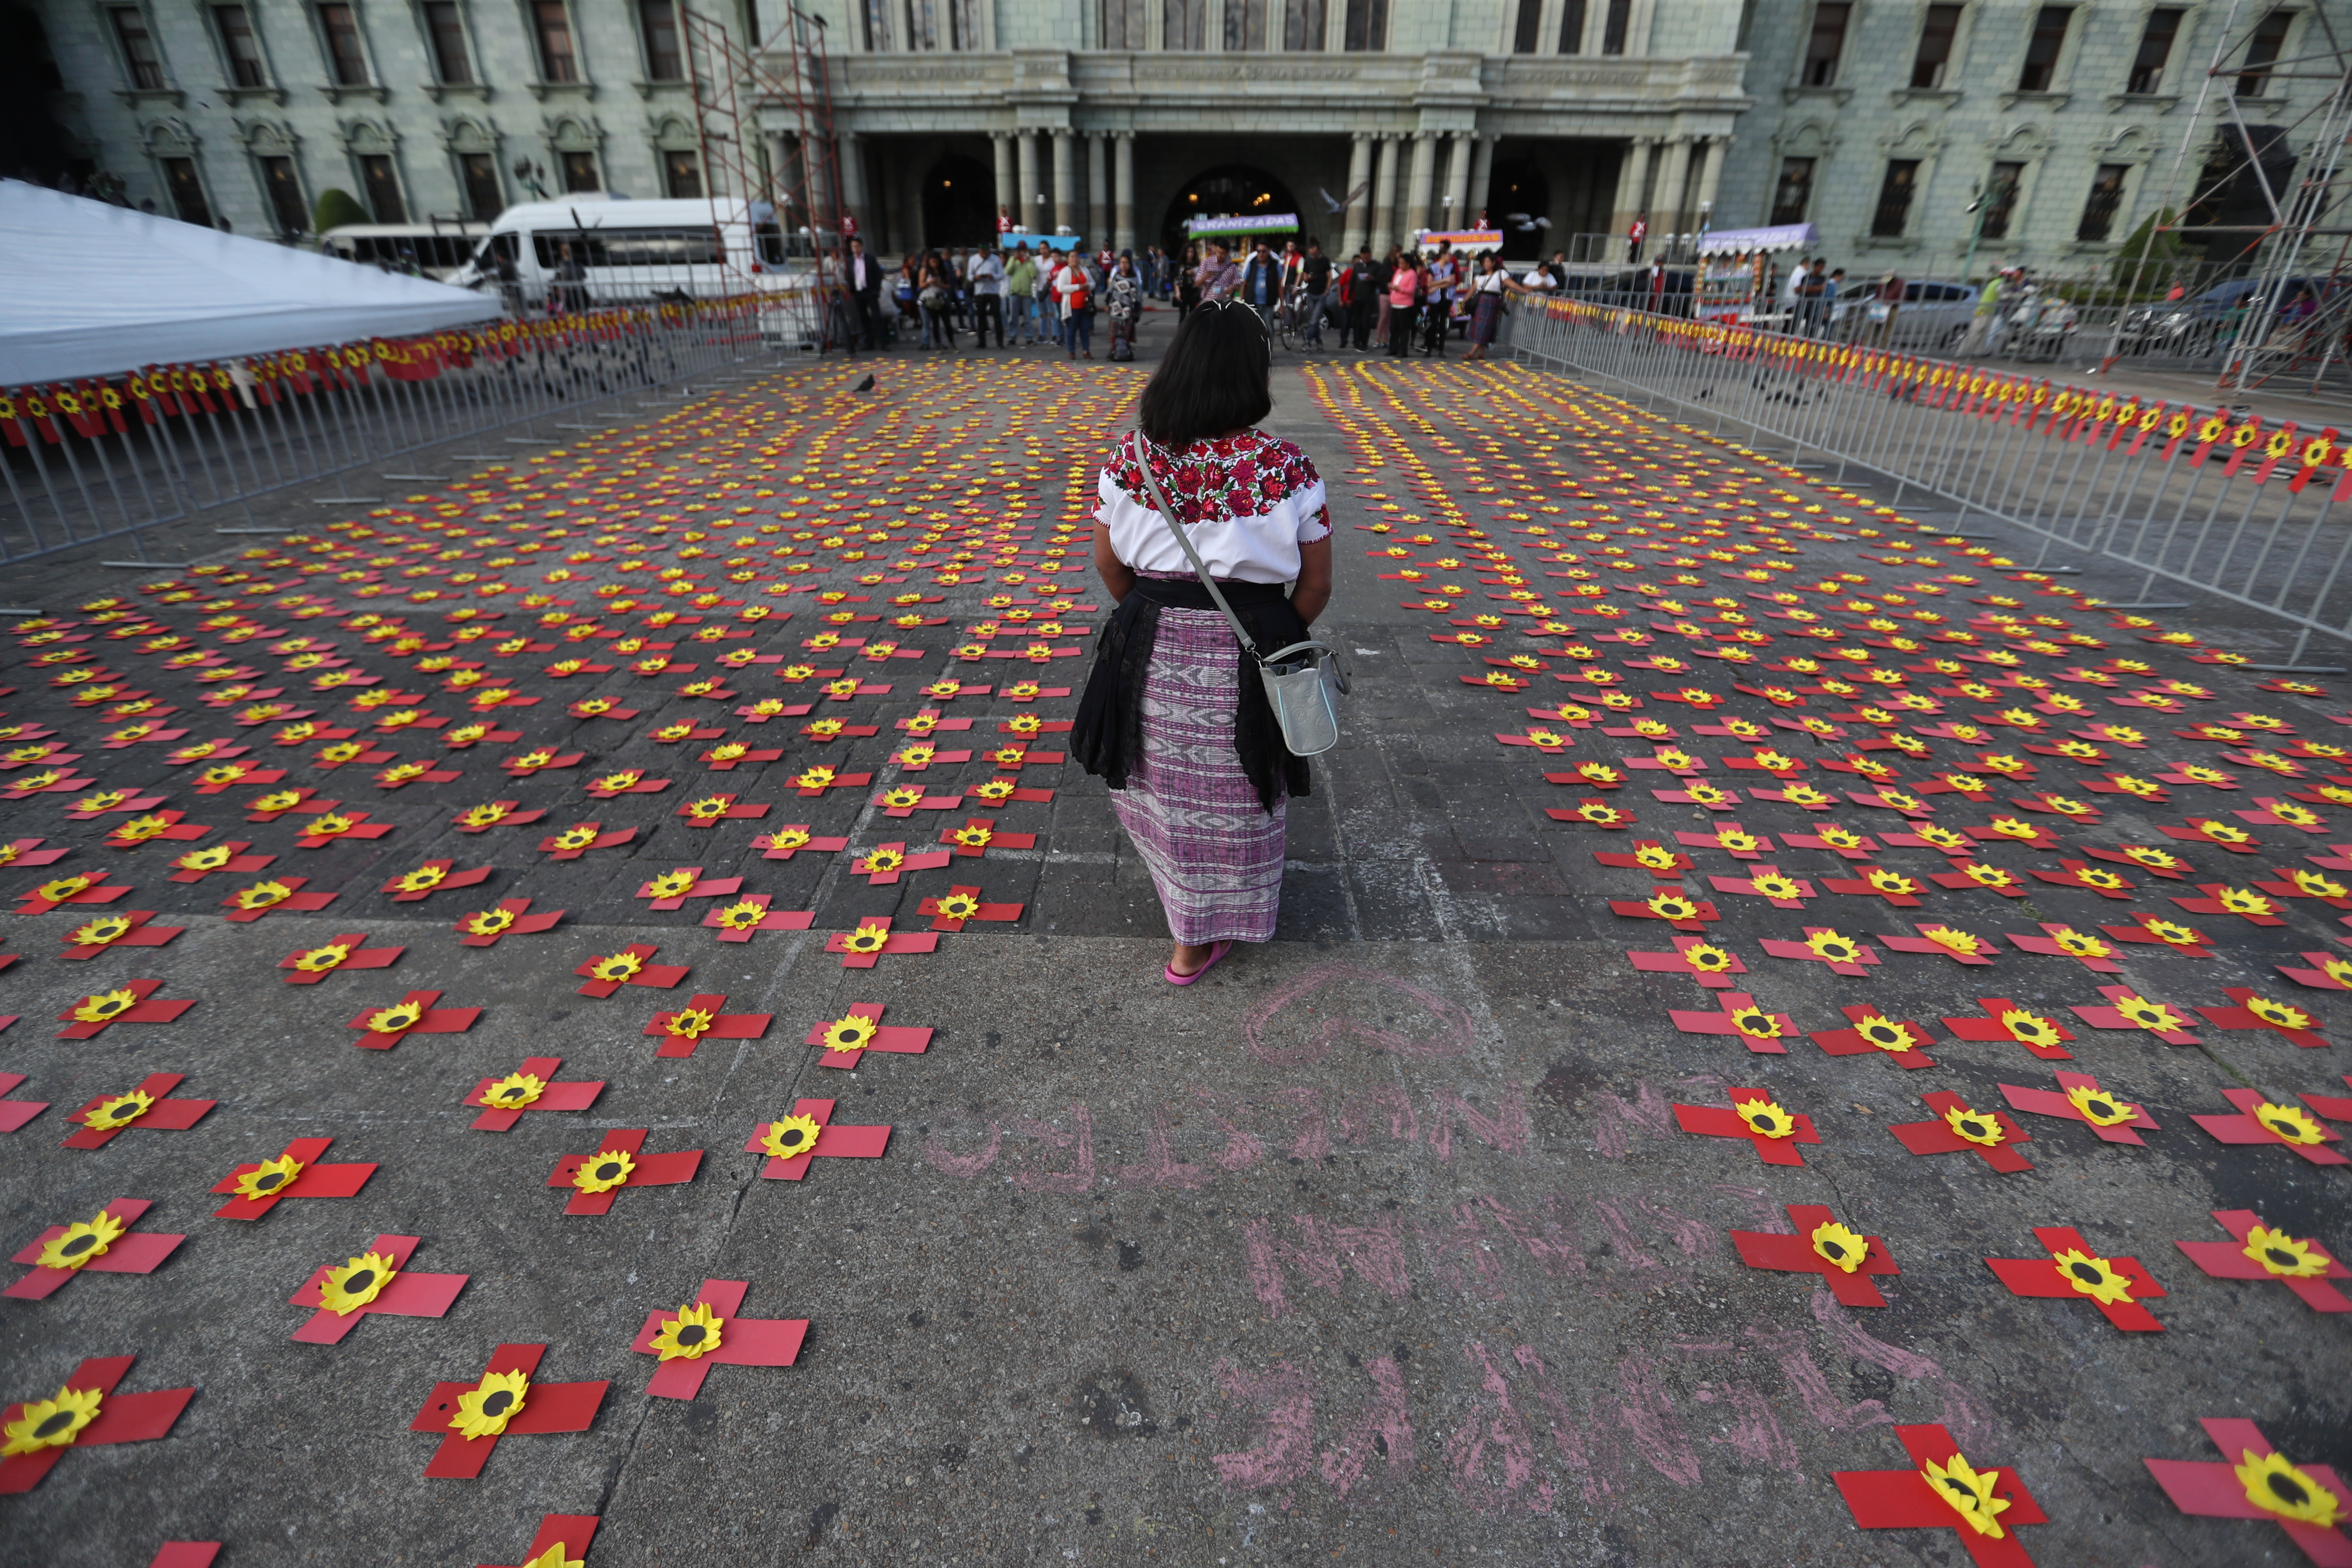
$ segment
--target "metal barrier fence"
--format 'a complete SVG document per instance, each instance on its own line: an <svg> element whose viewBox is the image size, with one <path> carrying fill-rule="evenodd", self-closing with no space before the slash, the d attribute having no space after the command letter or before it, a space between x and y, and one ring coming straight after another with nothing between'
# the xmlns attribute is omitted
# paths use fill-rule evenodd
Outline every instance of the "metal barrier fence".
<svg viewBox="0 0 2352 1568"><path fill-rule="evenodd" d="M204 365L153 367L129 376L58 386L0 389L0 426L8 489L0 510L0 562L14 563L126 535L143 563L142 531L236 503L253 525L249 502L293 486L334 479L340 505L375 500L348 493L345 477L411 452L469 437L520 445L539 439L499 433L580 413L603 401L702 379L744 364L771 365L817 342L814 297L806 289L544 315L528 314L425 339L361 343ZM554 422L556 431L590 427Z"/></svg>
<svg viewBox="0 0 2352 1568"><path fill-rule="evenodd" d="M1895 505L1913 489L1956 506L1955 530L1981 516L2040 539L2039 568L2055 546L2114 561L2145 574L2141 599L2161 580L2189 585L2276 616L2299 629L2288 663L2251 668L2296 668L2313 632L2352 641L2352 442L2205 405L2144 401L1888 350L1705 323L1581 300L1528 300L1513 332L1515 357L1604 384L1762 450L1776 438L1806 454L1882 474L1896 482Z"/></svg>

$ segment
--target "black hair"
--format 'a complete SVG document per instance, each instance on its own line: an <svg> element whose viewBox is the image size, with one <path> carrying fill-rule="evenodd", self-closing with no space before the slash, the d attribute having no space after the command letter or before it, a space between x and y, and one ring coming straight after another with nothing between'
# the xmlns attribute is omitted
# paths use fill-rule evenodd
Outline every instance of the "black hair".
<svg viewBox="0 0 2352 1568"><path fill-rule="evenodd" d="M1192 310L1184 319L1139 400L1139 423L1146 437L1171 449L1260 423L1271 413L1270 348L1264 325L1245 305L1220 304Z"/></svg>

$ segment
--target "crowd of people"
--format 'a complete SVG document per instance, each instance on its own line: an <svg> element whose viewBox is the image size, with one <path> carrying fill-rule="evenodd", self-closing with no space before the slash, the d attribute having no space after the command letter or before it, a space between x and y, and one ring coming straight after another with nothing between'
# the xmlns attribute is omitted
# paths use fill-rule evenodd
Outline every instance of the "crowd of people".
<svg viewBox="0 0 2352 1568"><path fill-rule="evenodd" d="M1082 239L1013 235L999 247L934 247L910 253L895 268L885 268L851 239L841 287L849 335L866 350L909 339L921 350L956 350L966 333L974 350L1056 347L1071 359L1092 359L1097 314L1108 319L1108 359L1130 361L1146 301L1171 305L1179 324L1200 306L1233 300L1250 308L1274 339L1286 332L1304 349L1325 348L1328 331L1343 351L1443 358L1457 329L1469 344L1468 360L1485 359L1497 334L1508 295L1554 293L1565 281L1564 256L1538 261L1516 276L1496 253L1466 256L1444 240L1426 252L1391 247L1383 258L1362 247L1349 260L1327 257L1317 237L1286 239L1279 253L1263 237L1243 248L1220 239L1198 240L1173 256L1155 244L1139 257L1132 249L1088 251Z"/></svg>

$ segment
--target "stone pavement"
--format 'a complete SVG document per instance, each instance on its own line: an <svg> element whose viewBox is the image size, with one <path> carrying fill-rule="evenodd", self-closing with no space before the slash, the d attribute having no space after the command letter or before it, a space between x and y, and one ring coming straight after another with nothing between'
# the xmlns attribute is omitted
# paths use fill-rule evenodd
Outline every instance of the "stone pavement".
<svg viewBox="0 0 2352 1568"><path fill-rule="evenodd" d="M145 1563L163 1540L221 1541L221 1563L513 1563L596 1516L587 1563L2291 1563L2302 1554L2279 1522L2184 1516L2141 1460L2218 1461L2200 1418L2245 1418L2298 1466L2352 1466L2344 1316L2325 1280L2211 1278L2176 1241L2245 1262L2214 1212L2245 1211L2332 1254L2352 1243L2346 1171L2239 1116L2244 1090L2294 1137L2344 1119L2340 832L2336 682L2304 695L2210 658L2276 646L2242 616L2173 615L2183 646L2084 601L2128 590L2096 574L2034 583L1839 489L1524 369L1334 356L1282 365L1275 419L1331 480L1340 577L1330 622L1356 664L1344 741L1293 806L1281 936L1181 992L1159 981L1165 926L1097 783L1055 759L1103 604L1084 566L1094 471L1142 371L898 355L860 398L835 364L803 367L172 579L58 568L5 667L7 747L0 791L57 770L56 788L1 805L12 900L77 873L132 892L14 920L0 1065L44 1110L0 1139L0 1211L12 1250L121 1197L152 1202L101 1263L152 1261L133 1236L185 1236L152 1273L73 1273L46 1300L0 1302L7 1398L48 1399L87 1357L138 1356L114 1395L195 1391L160 1438L68 1447L26 1495L0 1499L0 1562ZM546 1345L522 1408L473 1480L432 1476L446 1412L509 1345ZM419 1238L395 1285L442 1316L325 1314L290 1299L381 1237ZM166 1104L95 1149L64 1148L71 1112L163 1072L212 1110L182 1131ZM1905 1441L2003 1472L2000 1541L1924 1492ZM847 968L843 934L873 918L923 938L953 887L1021 911ZM309 1180L352 1196L218 1207L215 1183L316 1139ZM706 1293L719 1305L720 1365L632 1348ZM628 1130L650 1184L581 1197L551 1182ZM50 1021L138 978L192 1007L165 1022ZM882 844L936 854L973 816L994 821L981 852L889 879L851 869ZM2048 1227L2072 1227L2123 1285L2105 1304L2057 1284ZM750 1142L796 1108L840 1128L786 1179ZM548 1058L546 1104L484 1131L478 1087ZM2139 1142L2060 1114L2065 1072L2141 1109ZM419 991L452 1029L356 1051L365 1020ZM688 973L663 989L582 977L633 943ZM1895 1489L1927 1527L1860 1531L1841 1487ZM466 946L455 927L511 898L561 923ZM1846 1275L1811 1247L1832 1218L1901 1272ZM1745 1136L1731 1097L1758 1089L1820 1142ZM830 1059L808 1037L875 1009L889 1036ZM278 877L309 879L259 919L231 921L225 899ZM225 842L271 862L174 880L173 863ZM165 811L205 834L110 848L108 834ZM686 867L725 887L656 910L649 883ZM731 942L707 921L750 894L770 927ZM137 910L144 925L77 960L70 934ZM1675 951L1695 936L1740 967L1713 988ZM1808 932L1830 927L1876 962L1832 973ZM339 940L356 952L313 984L282 964ZM625 840L562 858L542 845L584 821ZM341 806L250 820L268 795L299 788ZM682 809L726 795L765 814L694 827ZM460 813L499 800L543 816L461 833ZM404 901L382 889L441 860L452 884ZM1873 1012L1917 1029L1899 1053L1856 1033ZM1981 1150L1948 1131L1973 1110L2014 1141ZM2100 1007L2160 1003L2167 1042ZM832 700L802 664L887 689ZM814 841L782 860L754 845L798 824ZM2208 939L2134 942L2145 915ZM284 771L200 794L207 768ZM665 788L591 797L625 769Z"/></svg>

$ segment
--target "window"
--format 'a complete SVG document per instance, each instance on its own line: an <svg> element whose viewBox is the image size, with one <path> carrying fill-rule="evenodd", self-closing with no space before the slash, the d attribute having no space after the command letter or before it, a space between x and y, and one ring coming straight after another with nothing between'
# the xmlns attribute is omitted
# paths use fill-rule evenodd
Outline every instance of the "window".
<svg viewBox="0 0 2352 1568"><path fill-rule="evenodd" d="M572 32L565 0L535 0L530 12L537 40L542 80L551 83L572 83L579 80Z"/></svg>
<svg viewBox="0 0 2352 1568"><path fill-rule="evenodd" d="M1630 23L1631 0L1608 0L1604 17L1601 53L1607 56L1622 56L1626 53Z"/></svg>
<svg viewBox="0 0 2352 1568"><path fill-rule="evenodd" d="M474 81L460 9L457 0L427 0L422 9L437 81L446 85L467 85Z"/></svg>
<svg viewBox="0 0 2352 1568"><path fill-rule="evenodd" d="M160 160L166 185L177 216L185 222L207 227L212 226L213 221L195 161L185 157L167 157Z"/></svg>
<svg viewBox="0 0 2352 1568"><path fill-rule="evenodd" d="M1802 68L1801 85L1825 88L1834 84L1852 7L1842 0L1823 0L1816 6Z"/></svg>
<svg viewBox="0 0 2352 1568"><path fill-rule="evenodd" d="M370 78L354 10L349 4L328 4L318 6L318 16L327 49L331 74L336 86L367 86Z"/></svg>
<svg viewBox="0 0 2352 1568"><path fill-rule="evenodd" d="M392 158L386 154L362 154L357 160L369 206L375 223L387 225L405 223L406 215Z"/></svg>
<svg viewBox="0 0 2352 1568"><path fill-rule="evenodd" d="M906 48L927 53L935 50L938 45L933 0L906 0Z"/></svg>
<svg viewBox="0 0 2352 1568"><path fill-rule="evenodd" d="M2099 166L2084 207L2077 231L2077 240L2088 242L2102 242L2108 239L2122 200L2124 184L2129 166L2122 164L2104 164Z"/></svg>
<svg viewBox="0 0 2352 1568"><path fill-rule="evenodd" d="M285 237L297 237L309 230L310 218L292 159L286 156L263 156L257 161L264 193L278 235Z"/></svg>
<svg viewBox="0 0 2352 1568"><path fill-rule="evenodd" d="M1389 0L1347 0L1343 31L1343 44L1346 50L1352 52L1377 52L1384 50Z"/></svg>
<svg viewBox="0 0 2352 1568"><path fill-rule="evenodd" d="M890 47L889 12L888 0L864 0L861 12L865 32L865 48L874 52L887 51Z"/></svg>
<svg viewBox="0 0 2352 1568"><path fill-rule="evenodd" d="M566 152L560 155L565 193L593 193L602 189L594 154L583 152Z"/></svg>
<svg viewBox="0 0 2352 1568"><path fill-rule="evenodd" d="M1783 158L1775 189L1769 220L1774 226L1797 225L1806 221L1816 160L1809 157Z"/></svg>
<svg viewBox="0 0 2352 1568"><path fill-rule="evenodd" d="M1983 240L2002 240L2009 237L2024 169L2022 162L2000 162L1992 165L1981 211L1981 227L1978 232Z"/></svg>
<svg viewBox="0 0 2352 1568"><path fill-rule="evenodd" d="M1139 50L1146 47L1144 0L1102 0L1100 46L1106 49Z"/></svg>
<svg viewBox="0 0 2352 1568"><path fill-rule="evenodd" d="M1265 0L1223 0L1224 49L1228 52L1262 52L1265 46Z"/></svg>
<svg viewBox="0 0 2352 1568"><path fill-rule="evenodd" d="M698 156L694 152L667 151L661 153L662 170L665 193L668 197L685 199L699 198L704 195L702 174Z"/></svg>
<svg viewBox="0 0 2352 1568"><path fill-rule="evenodd" d="M257 89L268 86L266 70L258 41L253 30L247 8L243 5L217 5L213 8L215 24L228 66L231 84L239 89Z"/></svg>
<svg viewBox="0 0 2352 1568"><path fill-rule="evenodd" d="M1874 212L1870 233L1876 237L1899 237L1904 235L1916 190L1920 160L1895 160L1888 163Z"/></svg>
<svg viewBox="0 0 2352 1568"><path fill-rule="evenodd" d="M1963 7L1958 5L1930 5L1927 9L1911 74L1910 85L1914 89L1929 90L1943 89Z"/></svg>
<svg viewBox="0 0 2352 1568"><path fill-rule="evenodd" d="M1327 13L1327 0L1284 0L1284 49L1294 52L1320 51L1324 46Z"/></svg>
<svg viewBox="0 0 2352 1568"><path fill-rule="evenodd" d="M947 0L950 34L950 47L958 50L976 49L981 47L981 35L978 16L973 0Z"/></svg>
<svg viewBox="0 0 2352 1568"><path fill-rule="evenodd" d="M605 228L591 231L538 231L530 237L541 267L552 269L561 264L565 247L584 268L719 265L726 259L717 231L708 226L689 229Z"/></svg>
<svg viewBox="0 0 2352 1568"><path fill-rule="evenodd" d="M1574 55L1581 53L1587 20L1587 0L1563 0L1559 47L1559 52L1564 55Z"/></svg>
<svg viewBox="0 0 2352 1568"><path fill-rule="evenodd" d="M2053 89L2057 62L2071 23L2072 6L2043 6L2038 12L2020 74L2018 90L2024 92L2047 92Z"/></svg>
<svg viewBox="0 0 2352 1568"><path fill-rule="evenodd" d="M2247 45L2244 64L2249 68L2237 79L2235 96L2242 98L2258 98L2263 95L2272 67L2281 55L2285 36L2293 19L2292 13L2273 9L2257 25Z"/></svg>
<svg viewBox="0 0 2352 1568"><path fill-rule="evenodd" d="M1518 54L1532 54L1537 52L1539 45L1541 15L1543 0L1519 0L1515 23L1513 52Z"/></svg>
<svg viewBox="0 0 2352 1568"><path fill-rule="evenodd" d="M649 80L670 81L684 79L685 74L681 54L677 14L672 0L640 0L639 16Z"/></svg>
<svg viewBox="0 0 2352 1568"><path fill-rule="evenodd" d="M2161 91L2170 52L2176 43L2184 12L2177 8L2160 8L2150 12L2127 80L2126 92L2132 94L2155 94Z"/></svg>
<svg viewBox="0 0 2352 1568"><path fill-rule="evenodd" d="M1205 20L1206 0L1165 0L1163 25L1163 48L1172 51L1200 51L1205 47ZM1352 5L1361 0L1351 0L1350 22L1354 15ZM1358 47L1351 42L1349 47Z"/></svg>
<svg viewBox="0 0 2352 1568"><path fill-rule="evenodd" d="M466 153L459 156L459 174L469 216L477 220L488 221L496 218L504 206L502 188L494 157L487 153Z"/></svg>
<svg viewBox="0 0 2352 1568"><path fill-rule="evenodd" d="M110 15L132 87L141 90L163 90L165 85L162 62L143 12L135 6L111 7Z"/></svg>

